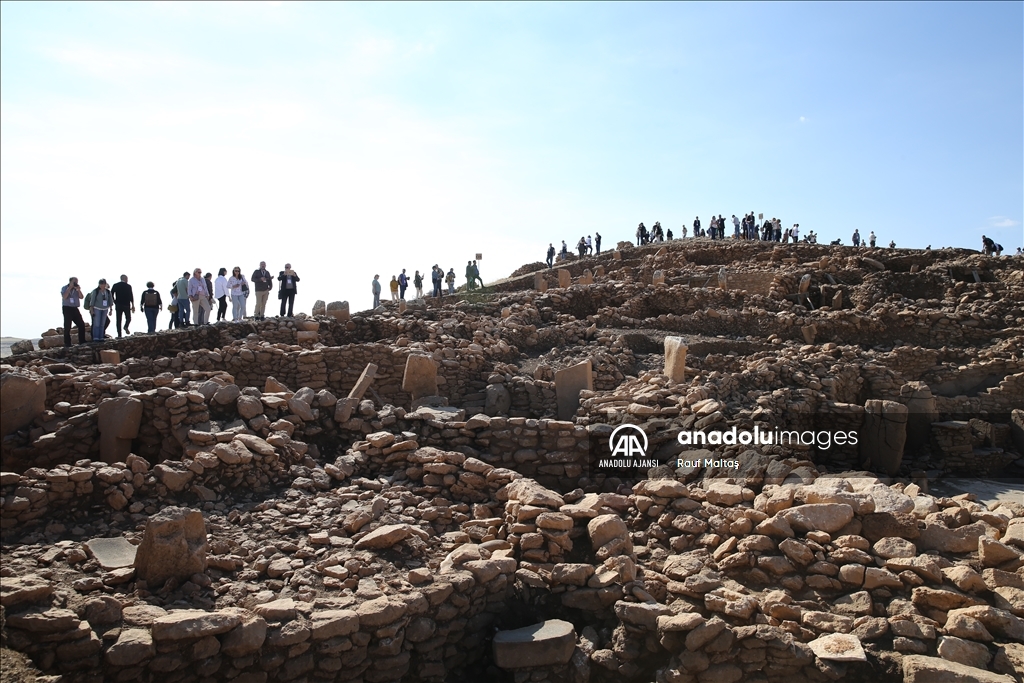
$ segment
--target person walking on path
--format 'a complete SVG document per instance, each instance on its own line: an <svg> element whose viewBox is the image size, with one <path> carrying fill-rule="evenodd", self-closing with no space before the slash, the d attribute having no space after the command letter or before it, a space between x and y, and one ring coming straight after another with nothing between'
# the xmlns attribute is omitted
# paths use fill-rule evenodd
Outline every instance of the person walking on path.
<svg viewBox="0 0 1024 683"><path fill-rule="evenodd" d="M245 290L248 290L248 283L242 274L239 265L233 268L231 277L227 281L229 291L232 303L232 320L237 322L245 318L246 311Z"/></svg>
<svg viewBox="0 0 1024 683"><path fill-rule="evenodd" d="M593 248L592 239L589 234L586 238L586 250L588 255L593 255Z"/></svg>
<svg viewBox="0 0 1024 683"><path fill-rule="evenodd" d="M408 278L406 274L406 269L402 269L402 271L399 275L398 279L399 285L399 297L401 300L405 300L405 293L407 289L408 285Z"/></svg>
<svg viewBox="0 0 1024 683"><path fill-rule="evenodd" d="M423 277L417 269L414 274L413 283L416 291L416 295L417 299L423 299Z"/></svg>
<svg viewBox="0 0 1024 683"><path fill-rule="evenodd" d="M269 297L269 294L273 287L273 278L270 272L266 269L266 265L265 261L261 261L258 269L252 273L251 280L255 288L255 296L256 302L254 316L254 320L265 320L265 315L266 303Z"/></svg>
<svg viewBox="0 0 1024 683"><path fill-rule="evenodd" d="M448 288L448 295L454 295L455 291L455 287L456 275L454 272L454 268L450 268L450 269L446 277ZM443 274L443 268L442 271Z"/></svg>
<svg viewBox="0 0 1024 683"><path fill-rule="evenodd" d="M555 248L553 247L553 243L549 243L549 247L546 254L546 262L549 269L553 267L553 265L555 254Z"/></svg>
<svg viewBox="0 0 1024 683"><path fill-rule="evenodd" d="M371 286L373 297L373 310L377 309L380 305L381 286L379 280L379 274L375 274L372 281Z"/></svg>
<svg viewBox="0 0 1024 683"><path fill-rule="evenodd" d="M110 310L113 305L113 298L105 279L100 279L97 287L91 294L89 304L89 310L92 317L92 332L93 342L105 340L105 331Z"/></svg>
<svg viewBox="0 0 1024 683"><path fill-rule="evenodd" d="M195 325L200 325L208 323L208 316L210 309L206 284L202 276L202 269L196 268L193 273L193 277L188 282L188 297L191 303L193 310L193 321Z"/></svg>
<svg viewBox="0 0 1024 683"><path fill-rule="evenodd" d="M189 317L191 310L188 294L188 284L189 276L188 272L184 272L182 277L177 280L176 285L176 295L178 310L179 327L186 328L190 326Z"/></svg>
<svg viewBox="0 0 1024 683"><path fill-rule="evenodd" d="M595 248L597 256L601 253L601 242L602 238L600 233L595 232Z"/></svg>
<svg viewBox="0 0 1024 683"><path fill-rule="evenodd" d="M229 294L228 281L226 277L227 269L222 267L220 268L214 284L214 297L218 302L218 306L217 321L226 320L227 301ZM259 300L259 294L257 291L257 303Z"/></svg>
<svg viewBox="0 0 1024 683"><path fill-rule="evenodd" d="M117 338L122 338L122 315L124 318L124 326L123 331L126 335L130 334L129 328L131 323L132 313L135 313L134 295L126 275L122 274L119 282L115 283L111 288L115 308L116 322Z"/></svg>
<svg viewBox="0 0 1024 683"><path fill-rule="evenodd" d="M72 323L77 327L78 343L84 345L86 336L85 323L79 310L84 297L77 277L70 277L68 284L61 288L63 323L64 347L71 347L71 327Z"/></svg>
<svg viewBox="0 0 1024 683"><path fill-rule="evenodd" d="M148 333L152 334L156 332L157 316L162 307L162 301L159 293L154 288L154 283L150 281L146 283L147 289L142 293L139 306L146 316Z"/></svg>
<svg viewBox="0 0 1024 683"><path fill-rule="evenodd" d="M287 317L293 317L293 311L294 299L297 293L297 283L300 279L295 271L293 271L290 263L286 263L283 271L279 273L278 279L281 283L279 287L279 297L281 301L280 316L285 318L287 304Z"/></svg>

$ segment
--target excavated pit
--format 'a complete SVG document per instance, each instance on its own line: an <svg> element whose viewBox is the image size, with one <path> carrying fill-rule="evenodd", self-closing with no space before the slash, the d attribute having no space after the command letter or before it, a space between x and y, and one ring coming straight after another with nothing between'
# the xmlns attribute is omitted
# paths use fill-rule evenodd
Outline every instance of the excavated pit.
<svg viewBox="0 0 1024 683"><path fill-rule="evenodd" d="M574 284L558 289L556 273L533 263L482 291L342 317L323 316L224 324L62 349L60 329L45 332L40 350L4 360L0 528L2 644L63 681L416 681L615 682L828 681L1020 680L1024 672L1024 499L1013 499L1024 471L1024 286L1019 259L986 257L967 250L916 251L688 240L622 250L562 263ZM147 530L177 507L202 513L204 537L163 556L163 565L201 558L205 569L150 585L152 561L107 566L92 539L122 539L137 555L146 536L172 538L194 531ZM854 430L872 445L683 445L678 433L723 434L758 430ZM551 620L571 622L576 644L552 662L553 643L529 642L513 664L495 656L494 634ZM613 430L627 424L642 430L653 466L602 465ZM678 335L689 348L682 382L666 374L665 339ZM950 493L981 475L998 499ZM429 361L407 371L409 355L429 355ZM544 273L549 291L532 291L536 273Z"/></svg>

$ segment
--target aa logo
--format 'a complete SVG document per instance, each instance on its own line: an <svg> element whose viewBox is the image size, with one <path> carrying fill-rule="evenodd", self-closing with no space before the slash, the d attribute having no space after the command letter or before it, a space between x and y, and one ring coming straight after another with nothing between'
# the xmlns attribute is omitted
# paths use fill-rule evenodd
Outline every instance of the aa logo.
<svg viewBox="0 0 1024 683"><path fill-rule="evenodd" d="M638 425L624 424L615 428L609 438L609 447L611 451L611 457L621 456L627 458L641 458L645 457L648 444L648 437Z"/></svg>

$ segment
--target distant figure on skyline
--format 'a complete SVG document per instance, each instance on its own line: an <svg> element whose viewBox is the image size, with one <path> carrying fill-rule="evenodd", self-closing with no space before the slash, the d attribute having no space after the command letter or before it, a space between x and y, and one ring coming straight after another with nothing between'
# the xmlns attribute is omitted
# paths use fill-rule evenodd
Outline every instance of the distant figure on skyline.
<svg viewBox="0 0 1024 683"><path fill-rule="evenodd" d="M122 315L124 318L124 326L123 330L126 335L130 334L129 327L131 323L132 315L135 311L134 298L133 292L126 275L122 274L119 281L111 287L111 291L115 305L117 337L122 339Z"/></svg>
<svg viewBox="0 0 1024 683"><path fill-rule="evenodd" d="M77 327L78 339L78 344L85 344L85 323L79 309L83 299L83 294L77 278L73 276L69 278L68 284L61 288L64 343L65 347L71 347L71 328L72 322Z"/></svg>
<svg viewBox="0 0 1024 683"><path fill-rule="evenodd" d="M381 286L379 280L379 274L375 274L372 281L371 286L373 297L373 309L379 308L380 304Z"/></svg>
<svg viewBox="0 0 1024 683"><path fill-rule="evenodd" d="M549 243L549 247L546 254L546 260L548 267L552 269L555 255L555 249L553 243Z"/></svg>
<svg viewBox="0 0 1024 683"><path fill-rule="evenodd" d="M600 255L601 251L601 242L602 238L600 233L595 232L595 244L596 254Z"/></svg>
<svg viewBox="0 0 1024 683"><path fill-rule="evenodd" d="M391 296L391 301L397 301L399 297L398 293L399 291L399 284L396 276L394 274L389 284L390 288Z"/></svg>

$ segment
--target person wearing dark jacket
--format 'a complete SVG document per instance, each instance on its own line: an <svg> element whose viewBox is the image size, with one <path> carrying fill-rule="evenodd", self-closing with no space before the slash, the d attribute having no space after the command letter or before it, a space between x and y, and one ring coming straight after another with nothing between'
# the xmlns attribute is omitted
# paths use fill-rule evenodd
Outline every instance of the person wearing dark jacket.
<svg viewBox="0 0 1024 683"><path fill-rule="evenodd" d="M152 334L156 332L157 317L158 313L162 308L162 300L160 294L154 288L154 282L147 282L147 288L143 293L141 297L139 306L143 311L146 316L148 325L148 333Z"/></svg>
<svg viewBox="0 0 1024 683"><path fill-rule="evenodd" d="M292 269L290 264L286 264L284 270L279 273L278 279L281 283L279 289L279 297L281 301L280 316L285 317L287 308L287 316L292 318L294 300L297 290L297 283L300 279Z"/></svg>
<svg viewBox="0 0 1024 683"><path fill-rule="evenodd" d="M255 286L255 290L256 302L254 316L254 320L264 320L266 303L270 292L273 286L273 279L271 274L266 268L266 263L261 260L259 269L255 270L252 275L251 280Z"/></svg>
<svg viewBox="0 0 1024 683"><path fill-rule="evenodd" d="M133 290L131 286L128 282L127 276L122 274L119 282L115 283L111 288L111 293L113 297L116 315L116 323L117 337L122 339L122 316L124 316L124 334L130 334L129 327L131 323L132 314L135 310Z"/></svg>

